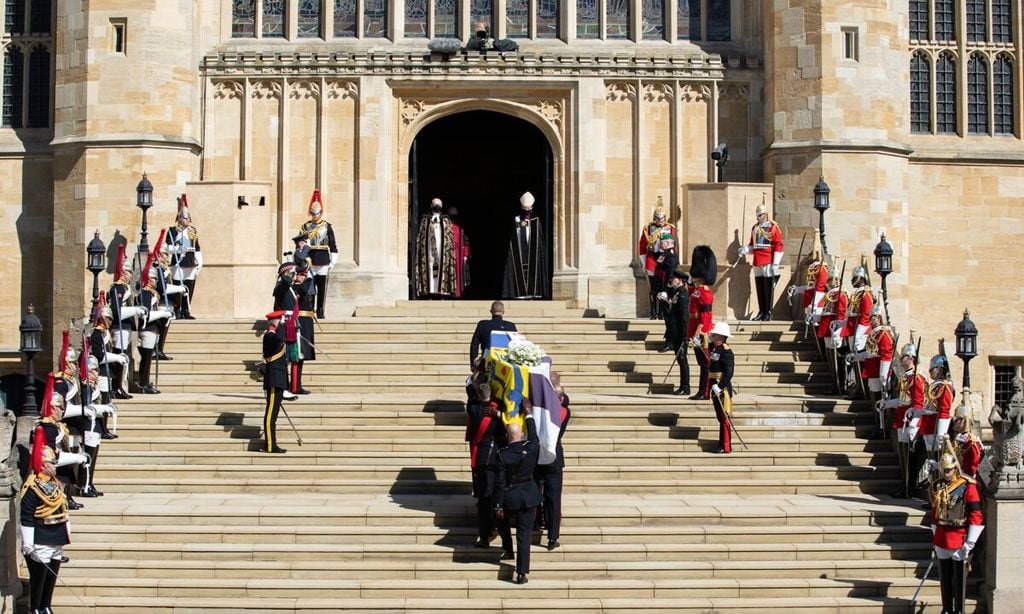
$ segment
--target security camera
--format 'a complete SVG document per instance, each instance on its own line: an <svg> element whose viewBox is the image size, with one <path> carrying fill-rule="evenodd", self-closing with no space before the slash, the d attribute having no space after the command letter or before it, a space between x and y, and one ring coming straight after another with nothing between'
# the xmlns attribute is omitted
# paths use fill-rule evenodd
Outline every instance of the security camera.
<svg viewBox="0 0 1024 614"><path fill-rule="evenodd" d="M724 143L720 143L711 153L712 159L716 161L725 160L729 160L729 154L727 145Z"/></svg>

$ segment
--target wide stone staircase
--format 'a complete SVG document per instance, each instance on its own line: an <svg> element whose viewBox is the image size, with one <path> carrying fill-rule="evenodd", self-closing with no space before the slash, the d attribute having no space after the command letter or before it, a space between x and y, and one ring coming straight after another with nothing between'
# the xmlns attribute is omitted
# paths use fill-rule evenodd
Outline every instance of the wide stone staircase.
<svg viewBox="0 0 1024 614"><path fill-rule="evenodd" d="M897 486L896 460L888 442L867 440L874 418L869 406L819 395L831 382L801 328L785 323L732 323L737 360L735 421L747 449L734 437L734 455L711 455L718 429L710 404L669 395L677 374L663 383L672 355L658 352L663 329L660 322L607 319L551 302L509 303L507 317L551 355L572 403L573 417L565 438L566 461L561 548L551 552L535 544L529 585L514 585L512 561L499 561L500 548L476 549L464 409L469 337L488 305L477 302L401 302L393 308L360 309L355 317L321 322L316 335L319 359L306 365L305 385L315 393L284 405L304 443L300 446L284 414L277 424L285 455L257 454L263 408L261 383L250 371L260 352L260 329L254 321L204 320L173 323L166 350L175 360L160 364L159 394L120 403L119 440L103 444L96 483L106 494L73 515L73 539L54 609L66 613L440 612L910 612L911 599L929 560L929 534L920 503L887 497ZM914 611L939 612L934 569Z"/></svg>

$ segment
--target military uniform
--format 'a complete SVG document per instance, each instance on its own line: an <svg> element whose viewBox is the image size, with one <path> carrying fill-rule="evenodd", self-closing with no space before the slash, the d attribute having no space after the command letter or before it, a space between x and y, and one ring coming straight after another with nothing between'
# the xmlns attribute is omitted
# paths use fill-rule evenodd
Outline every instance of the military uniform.
<svg viewBox="0 0 1024 614"><path fill-rule="evenodd" d="M51 470L56 456L54 451L46 446L45 437L37 427L30 460L30 471L23 484L20 493L20 517L19 526L22 550L29 573L29 614L50 613L52 597L63 558L63 546L70 544L70 531L67 498Z"/></svg>
<svg viewBox="0 0 1024 614"><path fill-rule="evenodd" d="M984 529L980 496L974 480L961 475L953 453L942 454L939 464L942 475L932 483L929 491L931 506L931 519L933 535L932 543L939 563L940 585L943 612L962 614L964 610L965 563Z"/></svg>
<svg viewBox="0 0 1024 614"><path fill-rule="evenodd" d="M710 398L708 375L707 337L711 329L714 294L711 286L717 281L717 259L709 246L699 245L694 248L691 257L690 277L692 281L689 300L687 338L694 347L694 352L699 371L698 391L690 398L696 400L706 400Z"/></svg>
<svg viewBox="0 0 1024 614"><path fill-rule="evenodd" d="M472 337L470 351L470 365L474 362L478 355L482 355L486 358L490 345L490 333L496 331L502 331L513 332L517 330L516 326L513 322L506 320L501 316L492 316L491 319L478 321Z"/></svg>
<svg viewBox="0 0 1024 614"><path fill-rule="evenodd" d="M553 550L559 546L561 518L561 505L563 482L563 472L565 464L562 440L571 417L571 410L564 405L560 408L561 414L559 433L556 443L555 460L549 464L537 464L534 477L542 492L541 520L548 533L548 550Z"/></svg>
<svg viewBox="0 0 1024 614"><path fill-rule="evenodd" d="M470 462L472 477L473 496L477 499L477 517L478 539L475 545L482 548L487 548L496 525L494 516L496 472L496 454L508 443L505 427L499 413L493 412L498 409L496 403L475 400L467 404L467 423L466 438L470 448ZM498 524L501 534L503 550L512 551L511 538L508 525L503 521Z"/></svg>
<svg viewBox="0 0 1024 614"><path fill-rule="evenodd" d="M313 309L318 319L324 319L328 281L330 270L336 265L338 257L338 250L333 226L322 218L323 206L319 190L314 190L310 203L308 212L311 218L302 225L299 235L304 237L309 249L309 256L311 263L312 282L315 287L315 303Z"/></svg>
<svg viewBox="0 0 1024 614"><path fill-rule="evenodd" d="M292 363L291 392L298 394L310 394L302 385L302 375L305 361L316 361L315 334L314 321L316 317L315 311L318 298L318 290L314 279L307 274L312 270L305 256L312 253L304 247L295 252L296 273L307 273L302 282L296 281L293 288L297 300L298 312L296 323L298 334L298 359Z"/></svg>
<svg viewBox="0 0 1024 614"><path fill-rule="evenodd" d="M920 421L923 410L927 385L925 377L916 370L916 345L906 343L901 350L901 363L911 360L909 368L904 365L904 371L900 381L900 389L899 398L888 401L885 406L895 408L894 420L892 426L896 435L896 449L902 472L903 483L896 496L911 496L915 489L919 463L914 453L920 427Z"/></svg>
<svg viewBox="0 0 1024 614"><path fill-rule="evenodd" d="M774 288L778 281L779 269L784 253L784 245L780 227L767 217L767 208L765 204L759 204L756 209L757 222L752 228L748 244L741 249L740 255L752 254L759 313L752 319L758 321L767 321L771 319L771 311L773 303Z"/></svg>
<svg viewBox="0 0 1024 614"><path fill-rule="evenodd" d="M731 453L731 434L730 427L732 408L732 399L734 392L731 382L734 373L735 361L733 352L725 342L720 345L711 344L709 348L709 387L714 408L719 425L718 442L717 452L726 454ZM728 338L731 332L727 324L720 321L711 331L711 335L720 335Z"/></svg>
<svg viewBox="0 0 1024 614"><path fill-rule="evenodd" d="M516 525L516 583L526 583L530 568L530 548L534 518L536 509L542 502L541 494L534 475L539 455L538 437L532 415L525 419L526 436L521 440L510 443L499 451L495 458L495 510L511 525Z"/></svg>
<svg viewBox="0 0 1024 614"><path fill-rule="evenodd" d="M162 250L170 255L170 275L172 280L185 287L187 291L173 294L175 317L185 319L195 319L191 312L191 304L195 296L195 286L198 275L203 266L203 258L197 229L192 225L186 194L182 194L178 201L177 224L166 229L164 241L160 244Z"/></svg>
<svg viewBox="0 0 1024 614"><path fill-rule="evenodd" d="M679 367L679 387L673 392L677 394L689 395L691 391L689 381L689 367L687 353L685 346L689 331L690 301L690 294L685 284L677 288L669 287L665 292L668 307L665 320L666 329L665 338L673 350L675 359Z"/></svg>
<svg viewBox="0 0 1024 614"><path fill-rule="evenodd" d="M265 415L263 420L264 442L263 451L271 453L282 453L287 451L277 445L276 424L281 407L284 392L288 385L288 376L285 338L280 327L280 320L287 315L284 311L278 310L266 315L270 325L264 333L262 341L262 355L265 369L263 385L266 395Z"/></svg>
<svg viewBox="0 0 1024 614"><path fill-rule="evenodd" d="M679 245L675 227L667 222L661 197L659 197L653 216L652 222L644 227L638 242L638 254L643 265L649 283L650 319L657 319L659 310L657 296L664 289L665 277L656 275L659 262L665 263L662 240L668 239L672 241L674 245ZM668 269L674 268L676 264L672 264Z"/></svg>
<svg viewBox="0 0 1024 614"><path fill-rule="evenodd" d="M151 252L142 271L140 279L141 288L138 299L139 305L147 310L139 329L139 351L140 357L136 383L138 390L144 394L160 394L158 390L151 380L151 372L154 355L157 349L162 325L160 321L172 317L171 311L162 304L161 296L157 289L158 279L158 274L153 267L157 252Z"/></svg>

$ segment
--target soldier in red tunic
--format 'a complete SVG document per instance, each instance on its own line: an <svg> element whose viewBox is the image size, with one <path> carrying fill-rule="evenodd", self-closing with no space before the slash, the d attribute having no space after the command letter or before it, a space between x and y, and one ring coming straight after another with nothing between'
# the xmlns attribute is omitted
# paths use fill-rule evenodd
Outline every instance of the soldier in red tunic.
<svg viewBox="0 0 1024 614"><path fill-rule="evenodd" d="M937 455L940 450L949 428L951 420L951 410L954 397L954 390L949 378L949 364L944 349L944 342L940 339L940 352L931 359L929 367L929 375L932 379L926 393L926 401L920 429L928 452Z"/></svg>
<svg viewBox="0 0 1024 614"><path fill-rule="evenodd" d="M952 444L957 456L963 475L970 478L975 479L983 456L983 447L981 441L973 431L973 418L966 400L957 410L950 427Z"/></svg>
<svg viewBox="0 0 1024 614"><path fill-rule="evenodd" d="M878 430L872 438L880 438L885 437L885 409L883 403L883 397L888 388L887 384L894 352L894 336L890 327L882 325L882 318L879 306L874 305L870 319L871 329L868 334L865 350L857 356L862 365L862 376L868 383L868 387L873 397L878 414L879 423Z"/></svg>
<svg viewBox="0 0 1024 614"><path fill-rule="evenodd" d="M939 459L939 474L930 486L932 542L939 563L940 585L943 613L962 614L964 610L964 595L966 563L984 529L980 496L974 480L962 475L954 454L946 452Z"/></svg>
<svg viewBox="0 0 1024 614"><path fill-rule="evenodd" d="M903 374L900 380L900 391L899 398L888 401L884 406L895 408L895 417L892 427L897 434L896 449L902 473L903 483L894 497L913 496L918 466L913 455L919 432L920 420L925 401L926 380L917 370L917 347L911 343L903 345L900 357L900 364L903 370Z"/></svg>
<svg viewBox="0 0 1024 614"><path fill-rule="evenodd" d="M870 317L874 304L874 300L866 266L863 262L852 270L851 283L855 289L850 296L844 335L849 345L849 350L856 358L856 353L863 351L866 345L868 332L870 328ZM859 367L851 375L850 382L855 381L861 389L855 388L849 392L851 398L860 398L864 386Z"/></svg>
<svg viewBox="0 0 1024 614"><path fill-rule="evenodd" d="M832 368L836 384L835 394L841 393L841 379L838 367L838 349L844 347L845 332L848 304L848 295L842 290L839 275L834 270L829 273L828 284L828 290L822 297L820 302L816 303L812 321L817 320L816 336L819 341L819 350Z"/></svg>
<svg viewBox="0 0 1024 614"><path fill-rule="evenodd" d="M659 197L653 216L653 221L645 226L638 242L638 254L643 264L649 284L650 319L658 319L658 305L657 296L664 288L663 279L656 276L656 270L660 257L663 261L662 240L670 239L673 245L679 245L675 227L667 222L661 197Z"/></svg>
<svg viewBox="0 0 1024 614"><path fill-rule="evenodd" d="M778 225L768 218L766 205L762 203L756 207L757 222L752 228L748 244L740 248L740 256L752 254L758 305L758 314L751 319L757 321L770 321L774 290L779 277L779 269L783 256L783 240L781 231Z"/></svg>
<svg viewBox="0 0 1024 614"><path fill-rule="evenodd" d="M815 307L821 303L828 288L828 282L830 267L820 256L816 249L811 258L811 262L806 269L804 281L806 285L793 286L788 290L792 302L794 295L799 295L801 299L801 306L804 310L805 320L810 324L810 317L815 312Z"/></svg>
<svg viewBox="0 0 1024 614"><path fill-rule="evenodd" d="M696 361L699 367L699 379L697 391L690 399L697 400L708 400L710 396L708 374L709 359L708 352L708 339L712 326L712 314L714 294L711 287L717 279L717 261L714 253L709 246L699 245L692 251L690 273L691 283L687 337L694 350Z"/></svg>

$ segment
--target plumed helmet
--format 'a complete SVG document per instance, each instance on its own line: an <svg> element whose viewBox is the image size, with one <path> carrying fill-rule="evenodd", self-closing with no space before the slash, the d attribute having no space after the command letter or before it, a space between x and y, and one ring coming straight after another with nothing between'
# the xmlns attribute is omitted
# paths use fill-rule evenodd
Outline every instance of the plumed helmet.
<svg viewBox="0 0 1024 614"><path fill-rule="evenodd" d="M690 273L691 277L703 279L707 284L712 285L717 281L717 259L712 249L706 245L698 245L692 250Z"/></svg>
<svg viewBox="0 0 1024 614"><path fill-rule="evenodd" d="M949 361L945 351L944 338L939 340L939 353L932 357L929 363L929 370L937 368L942 368L943 377L948 375L950 371Z"/></svg>
<svg viewBox="0 0 1024 614"><path fill-rule="evenodd" d="M727 322L719 321L714 324L710 333L713 335L719 335L727 338L731 336L731 331Z"/></svg>
<svg viewBox="0 0 1024 614"><path fill-rule="evenodd" d="M42 406L40 407L39 414L41 418L46 418L52 416L53 412L53 401L55 381L55 377L53 372L50 372L47 377L47 383L42 398Z"/></svg>
<svg viewBox="0 0 1024 614"><path fill-rule="evenodd" d="M178 199L178 210L176 219L179 221L187 221L191 222L190 212L187 200L187 196L184 192Z"/></svg>
<svg viewBox="0 0 1024 614"><path fill-rule="evenodd" d="M110 311L107 305L106 294L104 290L99 291L97 304L92 314L92 321L93 325L97 325L101 323L104 317L104 311ZM110 317L112 318L112 313Z"/></svg>
<svg viewBox="0 0 1024 614"><path fill-rule="evenodd" d="M84 337L82 348L79 359L79 373L84 377L90 369L90 364L89 359L93 357L90 352L90 342L88 337Z"/></svg>
<svg viewBox="0 0 1024 614"><path fill-rule="evenodd" d="M87 362L87 370L90 371L99 370L99 362L97 358L93 355L89 355Z"/></svg>
<svg viewBox="0 0 1024 614"><path fill-rule="evenodd" d="M312 194L308 210L309 217L320 217L323 213L323 205L319 189L315 189Z"/></svg>
<svg viewBox="0 0 1024 614"><path fill-rule="evenodd" d="M900 354L901 357L912 357L916 359L917 355L917 347L912 343L906 343L902 348Z"/></svg>
<svg viewBox="0 0 1024 614"><path fill-rule="evenodd" d="M68 361L68 354L70 347L70 334L68 329L64 329L62 333L62 343L60 353L58 356L58 369L62 372L66 372Z"/></svg>
<svg viewBox="0 0 1024 614"><path fill-rule="evenodd" d="M757 217L767 216L767 208L766 204L762 203L755 208L755 213Z"/></svg>
<svg viewBox="0 0 1024 614"><path fill-rule="evenodd" d="M663 200L660 195L653 213L653 222L658 223L663 223L666 219L666 214L664 209Z"/></svg>
<svg viewBox="0 0 1024 614"><path fill-rule="evenodd" d="M959 474L960 467L956 455L950 452L946 452L941 455L939 462L940 468L944 471L950 469L956 469Z"/></svg>
<svg viewBox="0 0 1024 614"><path fill-rule="evenodd" d="M53 463L56 459L56 453L52 449L48 447L44 429L41 425L36 427L32 435L32 448L29 461L29 468L34 473L40 473L43 469L44 463Z"/></svg>
<svg viewBox="0 0 1024 614"><path fill-rule="evenodd" d="M876 301L873 305L869 315L872 317L882 317L882 310L880 305Z"/></svg>
<svg viewBox="0 0 1024 614"><path fill-rule="evenodd" d="M856 281L854 280L860 279L867 283L869 282L869 277L867 269L864 265L859 265L853 269L851 276L851 281Z"/></svg>
<svg viewBox="0 0 1024 614"><path fill-rule="evenodd" d="M119 243L117 250L117 256L114 274L114 282L120 282L127 274L125 268L126 255L125 254L125 243Z"/></svg>
<svg viewBox="0 0 1024 614"><path fill-rule="evenodd" d="M146 262L141 272L140 278L140 282L141 287L146 287L150 282L153 262L155 261L155 252L149 252Z"/></svg>
<svg viewBox="0 0 1024 614"><path fill-rule="evenodd" d="M522 208L526 210L532 210L535 202L534 196L530 192L526 192L520 197L519 201Z"/></svg>

